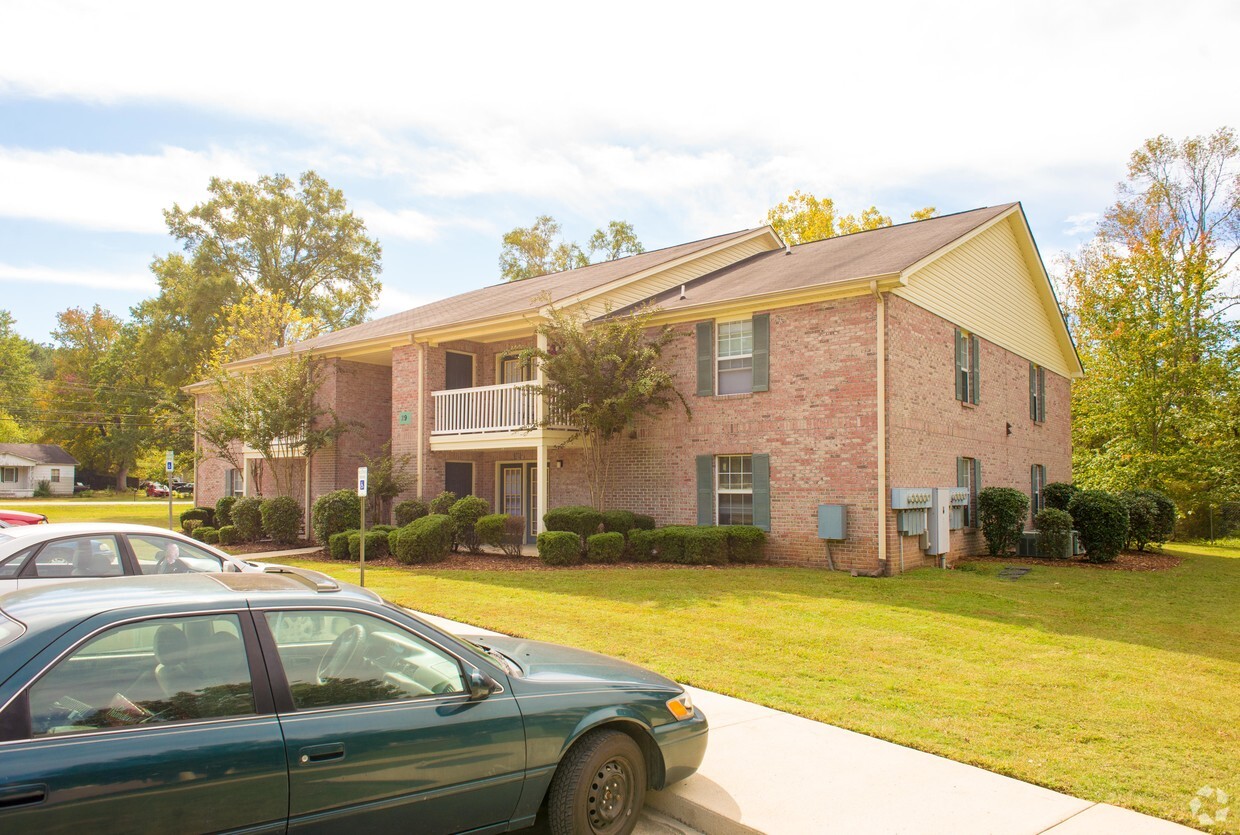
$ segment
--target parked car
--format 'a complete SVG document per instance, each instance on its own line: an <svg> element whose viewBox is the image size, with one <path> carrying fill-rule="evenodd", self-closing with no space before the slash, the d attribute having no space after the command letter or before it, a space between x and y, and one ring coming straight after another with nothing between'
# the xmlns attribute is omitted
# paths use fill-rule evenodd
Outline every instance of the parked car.
<svg viewBox="0 0 1240 835"><path fill-rule="evenodd" d="M194 484L191 483L173 480L170 485L172 490L175 494L183 496L192 494L194 489Z"/></svg>
<svg viewBox="0 0 1240 835"><path fill-rule="evenodd" d="M8 528L0 532L0 592L80 579L163 573L213 572L261 572L282 567L243 560L173 531L149 526L114 523L55 523L44 525Z"/></svg>
<svg viewBox="0 0 1240 835"><path fill-rule="evenodd" d="M74 494L76 494L88 491L92 489L85 483L79 481L75 482L73 490Z"/></svg>
<svg viewBox="0 0 1240 835"><path fill-rule="evenodd" d="M0 521L6 522L12 526L21 526L47 524L49 520L46 515L22 511L12 510L0 510Z"/></svg>
<svg viewBox="0 0 1240 835"><path fill-rule="evenodd" d="M696 771L707 745L707 723L678 684L633 665L584 651L500 636L476 644L446 633L361 588L311 579L291 569L281 574L219 573L102 580L0 595L0 798L0 831L285 831L285 827L320 831L499 832L531 826L544 802L552 832L622 835L633 830L647 791L681 780Z"/></svg>
<svg viewBox="0 0 1240 835"><path fill-rule="evenodd" d="M146 482L144 486L147 497L158 497L165 498L169 496L169 492L168 487L161 483L153 482Z"/></svg>

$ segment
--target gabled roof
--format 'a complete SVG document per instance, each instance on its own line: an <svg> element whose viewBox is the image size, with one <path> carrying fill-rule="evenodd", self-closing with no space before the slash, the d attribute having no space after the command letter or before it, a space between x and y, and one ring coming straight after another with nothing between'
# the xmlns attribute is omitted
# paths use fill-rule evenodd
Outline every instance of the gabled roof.
<svg viewBox="0 0 1240 835"><path fill-rule="evenodd" d="M77 460L58 445L48 444L0 443L0 454L8 454L21 457L39 464L74 466L80 464Z"/></svg>

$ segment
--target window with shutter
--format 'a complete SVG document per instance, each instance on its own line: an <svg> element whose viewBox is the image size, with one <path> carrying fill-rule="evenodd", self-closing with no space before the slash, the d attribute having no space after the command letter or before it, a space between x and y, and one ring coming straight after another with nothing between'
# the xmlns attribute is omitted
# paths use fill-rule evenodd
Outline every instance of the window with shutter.
<svg viewBox="0 0 1240 835"><path fill-rule="evenodd" d="M1045 369L1030 362L1029 371L1029 382L1030 416L1036 422L1045 422Z"/></svg>
<svg viewBox="0 0 1240 835"><path fill-rule="evenodd" d="M753 320L721 323L717 326L717 361L718 365L717 392L721 395L752 392L754 380L753 349Z"/></svg>
<svg viewBox="0 0 1240 835"><path fill-rule="evenodd" d="M978 337L961 329L955 329L955 395L957 400L973 404L979 403L980 364L979 359L980 349Z"/></svg>
<svg viewBox="0 0 1240 835"><path fill-rule="evenodd" d="M957 457L957 487L968 488L970 497L969 503L964 509L964 527L976 527L976 504L977 482L980 476L980 469L976 459L963 457Z"/></svg>
<svg viewBox="0 0 1240 835"><path fill-rule="evenodd" d="M1031 466L1031 500L1030 504L1031 510L1031 519L1035 517L1044 507L1043 489L1045 485L1045 467L1039 464L1035 464Z"/></svg>

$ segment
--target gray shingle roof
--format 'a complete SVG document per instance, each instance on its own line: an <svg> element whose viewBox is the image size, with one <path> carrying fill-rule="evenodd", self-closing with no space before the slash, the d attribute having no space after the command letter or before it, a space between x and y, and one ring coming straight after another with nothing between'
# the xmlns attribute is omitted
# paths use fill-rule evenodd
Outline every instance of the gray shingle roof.
<svg viewBox="0 0 1240 835"><path fill-rule="evenodd" d="M59 446L54 444L40 444L0 443L0 454L12 454L26 458L42 464L71 466L77 466L79 462Z"/></svg>

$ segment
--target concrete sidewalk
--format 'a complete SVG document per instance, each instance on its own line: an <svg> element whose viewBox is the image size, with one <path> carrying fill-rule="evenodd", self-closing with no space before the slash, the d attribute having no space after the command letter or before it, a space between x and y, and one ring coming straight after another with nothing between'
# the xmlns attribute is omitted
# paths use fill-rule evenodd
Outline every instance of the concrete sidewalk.
<svg viewBox="0 0 1240 835"><path fill-rule="evenodd" d="M696 704L710 720L710 743L700 770L687 780L647 796L647 808L710 835L833 833L907 833L921 835L1169 835L1196 831L1177 824L1110 805L1087 801L927 753L707 691L689 687ZM419 615L447 630L461 635L488 634L487 630L428 615ZM641 832L667 832L647 819Z"/></svg>

